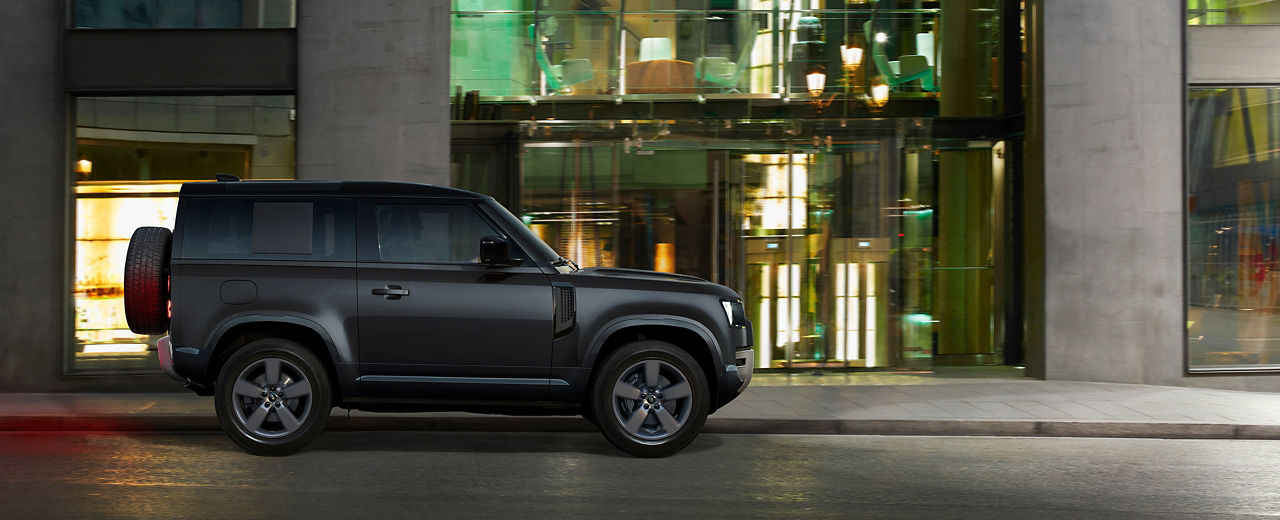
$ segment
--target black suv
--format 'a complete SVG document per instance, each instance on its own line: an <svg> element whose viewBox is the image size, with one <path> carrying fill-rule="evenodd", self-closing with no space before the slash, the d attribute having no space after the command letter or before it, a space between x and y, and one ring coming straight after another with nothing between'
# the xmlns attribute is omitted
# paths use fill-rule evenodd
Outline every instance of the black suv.
<svg viewBox="0 0 1280 520"><path fill-rule="evenodd" d="M666 456L686 446L700 431L707 415L735 398L750 382L753 356L751 327L736 291L692 276L613 268L581 268L557 254L492 197L456 189L411 183L314 181L244 181L220 177L220 182L188 183L182 187L174 231L153 226L136 229L128 249L125 276L126 317L133 332L167 335L158 344L161 369L200 395L213 395L220 423L233 440L251 453L280 456L300 449L321 432L333 406L372 411L455 410L523 415L580 414L596 423L614 446L638 456Z"/></svg>

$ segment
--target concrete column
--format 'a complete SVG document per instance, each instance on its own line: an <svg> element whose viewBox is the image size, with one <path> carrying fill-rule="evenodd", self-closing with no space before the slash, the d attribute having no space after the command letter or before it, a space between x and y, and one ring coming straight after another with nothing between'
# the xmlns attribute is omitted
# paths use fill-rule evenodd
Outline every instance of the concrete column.
<svg viewBox="0 0 1280 520"><path fill-rule="evenodd" d="M450 3L441 1L387 0L371 3L340 0L308 0L298 5L298 132L297 177L304 179L400 180L445 185L449 184L449 89Z"/></svg>
<svg viewBox="0 0 1280 520"><path fill-rule="evenodd" d="M6 15L0 18L0 70L3 74L0 110L5 123L0 125L0 225L0 308L6 326L0 328L0 391L38 391L50 388L58 378L69 325L68 224L67 220L69 171L66 157L68 144L66 102L61 82L61 55L64 3L44 0L19 0L6 3Z"/></svg>
<svg viewBox="0 0 1280 520"><path fill-rule="evenodd" d="M1031 8L1042 15L1043 83L1030 95L1031 127L1043 120L1043 242L1044 377L1051 379L1157 384L1182 384L1184 325L1182 205L1182 108L1185 85L1182 70L1182 37L1184 25L1181 0L1039 0Z"/></svg>

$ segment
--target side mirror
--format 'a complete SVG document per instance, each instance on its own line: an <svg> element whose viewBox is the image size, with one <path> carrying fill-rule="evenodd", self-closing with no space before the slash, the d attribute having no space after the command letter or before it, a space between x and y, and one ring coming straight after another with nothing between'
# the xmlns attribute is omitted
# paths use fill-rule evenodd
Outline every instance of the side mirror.
<svg viewBox="0 0 1280 520"><path fill-rule="evenodd" d="M509 246L506 240L498 236L489 235L481 238L480 247L480 260L482 264L490 266L504 266L517 265L521 263L522 259L511 258L509 252Z"/></svg>

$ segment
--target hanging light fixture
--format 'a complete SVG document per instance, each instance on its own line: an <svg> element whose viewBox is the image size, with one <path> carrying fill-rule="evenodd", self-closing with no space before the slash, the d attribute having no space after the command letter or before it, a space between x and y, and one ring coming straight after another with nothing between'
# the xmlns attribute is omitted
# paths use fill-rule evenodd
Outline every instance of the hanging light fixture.
<svg viewBox="0 0 1280 520"><path fill-rule="evenodd" d="M879 111L885 106L889 98L889 86L877 77L872 83L870 88L871 94L867 101L869 108L873 111Z"/></svg>
<svg viewBox="0 0 1280 520"><path fill-rule="evenodd" d="M806 79L807 89L811 99L820 98L825 87L826 77L825 73L818 71L814 71L806 75Z"/></svg>
<svg viewBox="0 0 1280 520"><path fill-rule="evenodd" d="M82 176L82 177L87 178L92 172L92 162L87 159L81 159L75 163L74 171Z"/></svg>
<svg viewBox="0 0 1280 520"><path fill-rule="evenodd" d="M864 50L860 47L852 45L841 45L840 50L843 68L847 77L857 70L861 64L863 57Z"/></svg>

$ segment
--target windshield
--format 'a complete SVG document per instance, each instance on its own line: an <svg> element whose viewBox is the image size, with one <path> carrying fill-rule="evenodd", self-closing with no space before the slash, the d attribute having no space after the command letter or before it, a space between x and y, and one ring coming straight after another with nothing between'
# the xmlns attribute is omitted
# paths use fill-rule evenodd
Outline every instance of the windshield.
<svg viewBox="0 0 1280 520"><path fill-rule="evenodd" d="M522 242L529 244L534 249L528 253L535 258L550 263L555 263L561 259L560 255L544 242L523 223L520 219L515 216L506 208L491 198L483 202L492 209L495 216L503 221L514 233L518 233Z"/></svg>

